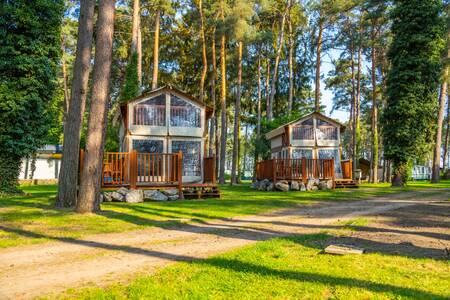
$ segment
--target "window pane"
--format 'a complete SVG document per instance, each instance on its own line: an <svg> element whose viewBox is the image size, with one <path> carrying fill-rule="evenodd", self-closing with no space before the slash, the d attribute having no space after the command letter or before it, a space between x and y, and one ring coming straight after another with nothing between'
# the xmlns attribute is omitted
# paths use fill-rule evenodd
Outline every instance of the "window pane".
<svg viewBox="0 0 450 300"><path fill-rule="evenodd" d="M174 95L171 95L171 126L180 127L196 127L201 128L201 110L197 107L178 97Z"/></svg>
<svg viewBox="0 0 450 300"><path fill-rule="evenodd" d="M304 121L299 125L293 127L293 139L296 140L314 140L314 133L313 118L311 118Z"/></svg>
<svg viewBox="0 0 450 300"><path fill-rule="evenodd" d="M201 152L200 154L201 143L194 141L172 141L172 154L181 151L183 154L183 176L201 176Z"/></svg>
<svg viewBox="0 0 450 300"><path fill-rule="evenodd" d="M292 152L292 158L295 159L299 159L303 158L312 159L312 150L304 149L293 149Z"/></svg>
<svg viewBox="0 0 450 300"><path fill-rule="evenodd" d="M159 140L146 140L142 139L140 140L133 140L132 142L132 146L135 151L142 153L162 153L163 151L163 141Z"/></svg>
<svg viewBox="0 0 450 300"><path fill-rule="evenodd" d="M318 141L319 140L337 140L338 136L338 131L337 133L338 128L330 123L320 119L317 119L317 129L316 133Z"/></svg>
<svg viewBox="0 0 450 300"><path fill-rule="evenodd" d="M153 98L135 105L134 107L133 122L134 125L162 126L166 126L166 106L165 95L163 94Z"/></svg>
<svg viewBox="0 0 450 300"><path fill-rule="evenodd" d="M340 173L342 173L341 168L339 153L340 152L336 149L326 149L324 150L319 150L318 153L319 159L329 159L333 158L334 160L334 162L335 172Z"/></svg>

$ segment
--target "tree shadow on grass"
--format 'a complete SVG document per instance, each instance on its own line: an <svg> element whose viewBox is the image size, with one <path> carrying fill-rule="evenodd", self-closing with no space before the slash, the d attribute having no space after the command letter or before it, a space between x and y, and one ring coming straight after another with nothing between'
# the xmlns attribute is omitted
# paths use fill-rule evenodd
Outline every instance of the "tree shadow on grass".
<svg viewBox="0 0 450 300"><path fill-rule="evenodd" d="M220 268L237 272L252 273L261 276L266 276L275 277L285 280L294 280L302 282L312 282L332 286L339 286L364 289L370 291L380 293L392 293L398 296L411 298L426 299L449 299L447 297L418 289L413 288L401 287L390 284L380 283L348 277L340 277L316 273L287 270L278 270L261 265L245 262L235 259L229 259L221 257L215 257L204 260L199 260L194 257L167 253L159 251L149 250L131 246L110 244L95 241L83 240L72 238L54 237L19 229L8 228L0 225L0 229L33 238L44 238L71 244L108 250L123 251L129 253L160 258L172 261L194 261L193 263L199 265L205 265ZM319 248L318 244L311 243L311 239L288 237L288 239L305 246ZM321 236L319 240L324 238Z"/></svg>

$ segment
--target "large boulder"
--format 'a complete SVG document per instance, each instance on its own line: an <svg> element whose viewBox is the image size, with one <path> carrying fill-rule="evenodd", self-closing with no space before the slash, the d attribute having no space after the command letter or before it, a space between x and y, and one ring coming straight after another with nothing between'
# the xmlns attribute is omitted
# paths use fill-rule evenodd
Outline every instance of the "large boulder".
<svg viewBox="0 0 450 300"><path fill-rule="evenodd" d="M168 198L168 200L173 201L174 200L178 200L179 199L179 195L177 194L173 195L169 195L167 196Z"/></svg>
<svg viewBox="0 0 450 300"><path fill-rule="evenodd" d="M258 185L258 190L261 191L266 191L268 186L270 183L270 181L266 179L265 179L261 181L260 181Z"/></svg>
<svg viewBox="0 0 450 300"><path fill-rule="evenodd" d="M163 193L164 194L167 196L173 196L177 195L178 197L179 193L179 190L177 189L167 189L169 190L164 190Z"/></svg>
<svg viewBox="0 0 450 300"><path fill-rule="evenodd" d="M274 191L275 187L273 183L271 182L269 182L266 186L265 184L266 190L266 191L270 191L268 192Z"/></svg>
<svg viewBox="0 0 450 300"><path fill-rule="evenodd" d="M307 191L313 190L313 187L317 187L316 185L316 181L313 179L308 179L307 182L306 186L306 190L309 190Z"/></svg>
<svg viewBox="0 0 450 300"><path fill-rule="evenodd" d="M112 197L110 192L104 192L103 195L103 202L112 202Z"/></svg>
<svg viewBox="0 0 450 300"><path fill-rule="evenodd" d="M300 191L302 191L303 192L307 190L305 184L302 182L300 182Z"/></svg>
<svg viewBox="0 0 450 300"><path fill-rule="evenodd" d="M125 200L125 196L122 194L116 191L115 191L111 193L111 197L112 201L119 202L123 202Z"/></svg>
<svg viewBox="0 0 450 300"><path fill-rule="evenodd" d="M162 193L156 190L145 190L144 193L144 198L145 200L158 201L167 201L168 199L168 197Z"/></svg>
<svg viewBox="0 0 450 300"><path fill-rule="evenodd" d="M117 192L123 195L124 197L129 191L126 187L122 187L118 189Z"/></svg>
<svg viewBox="0 0 450 300"><path fill-rule="evenodd" d="M289 191L289 184L285 181L278 181L280 182L276 182L275 187L277 190L285 192Z"/></svg>
<svg viewBox="0 0 450 300"><path fill-rule="evenodd" d="M139 203L144 202L144 194L142 190L130 190L125 196L125 202L130 203Z"/></svg>
<svg viewBox="0 0 450 300"><path fill-rule="evenodd" d="M293 191L299 191L300 189L299 182L295 181L293 181L292 180L290 189Z"/></svg>

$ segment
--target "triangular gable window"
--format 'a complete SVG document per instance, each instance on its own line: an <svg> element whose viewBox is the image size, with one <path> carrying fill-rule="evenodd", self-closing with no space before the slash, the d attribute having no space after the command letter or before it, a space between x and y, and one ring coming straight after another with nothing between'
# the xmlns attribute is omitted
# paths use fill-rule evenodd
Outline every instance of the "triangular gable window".
<svg viewBox="0 0 450 300"><path fill-rule="evenodd" d="M155 97L145 101L143 101L134 105L133 116L133 125L161 126L166 126L166 105L165 94L162 94Z"/></svg>
<svg viewBox="0 0 450 300"><path fill-rule="evenodd" d="M296 140L314 140L314 127L313 118L310 118L298 124L293 126L292 135L293 133L293 139Z"/></svg>

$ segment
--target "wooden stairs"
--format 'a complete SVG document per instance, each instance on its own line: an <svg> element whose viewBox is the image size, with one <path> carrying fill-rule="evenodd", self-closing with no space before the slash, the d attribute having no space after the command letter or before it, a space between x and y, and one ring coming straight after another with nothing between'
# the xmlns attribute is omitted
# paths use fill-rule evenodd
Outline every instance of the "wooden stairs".
<svg viewBox="0 0 450 300"><path fill-rule="evenodd" d="M335 188L358 188L358 184L354 180L348 179L336 179L335 182Z"/></svg>
<svg viewBox="0 0 450 300"><path fill-rule="evenodd" d="M187 184L183 185L183 191L184 199L195 199L216 198L220 198L220 192L219 187L215 184Z"/></svg>

